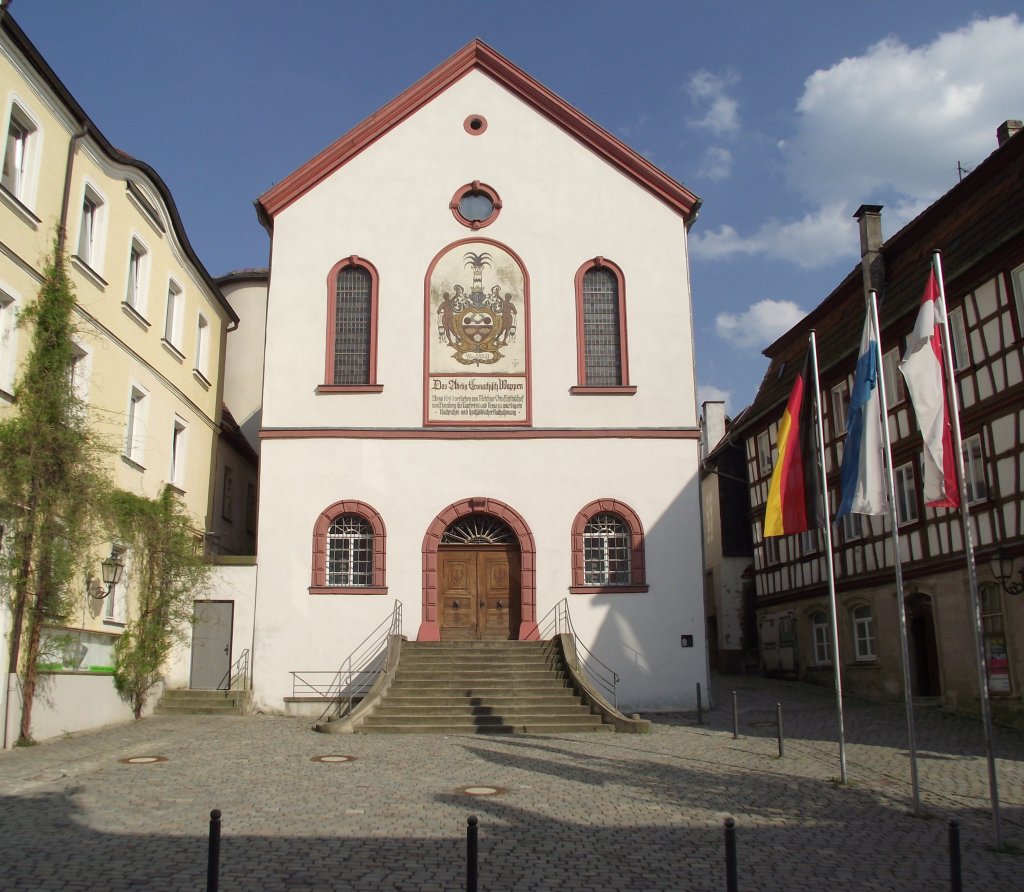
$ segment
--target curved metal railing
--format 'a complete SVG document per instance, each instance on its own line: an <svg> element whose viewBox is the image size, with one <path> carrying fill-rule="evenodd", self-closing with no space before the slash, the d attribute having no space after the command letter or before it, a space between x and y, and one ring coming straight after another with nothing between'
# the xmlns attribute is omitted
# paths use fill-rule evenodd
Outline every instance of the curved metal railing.
<svg viewBox="0 0 1024 892"><path fill-rule="evenodd" d="M580 639L573 626L568 606L568 599L563 597L537 624L540 639L548 639L560 634L570 634L575 641L576 669L584 671L591 680L609 694L613 705L617 710L616 690L620 677L616 672L596 657Z"/></svg>
<svg viewBox="0 0 1024 892"><path fill-rule="evenodd" d="M392 610L343 661L337 672L305 671L292 671L293 696L313 695L329 698L330 702L321 715L319 721L329 721L342 717L351 711L355 701L362 698L368 692L387 663L388 649L392 637L402 634L402 604L397 599Z"/></svg>

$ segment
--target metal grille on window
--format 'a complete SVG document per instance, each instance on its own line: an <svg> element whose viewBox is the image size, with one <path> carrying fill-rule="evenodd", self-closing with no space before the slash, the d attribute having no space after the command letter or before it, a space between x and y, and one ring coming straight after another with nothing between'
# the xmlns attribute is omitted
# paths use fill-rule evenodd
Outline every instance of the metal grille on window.
<svg viewBox="0 0 1024 892"><path fill-rule="evenodd" d="M618 386L622 384L619 297L616 277L607 269L592 269L585 272L583 284L583 330L586 386Z"/></svg>
<svg viewBox="0 0 1024 892"><path fill-rule="evenodd" d="M351 266L340 270L337 280L334 327L334 374L333 383L337 385L356 385L369 384L370 362L371 282L368 271L360 267Z"/></svg>
<svg viewBox="0 0 1024 892"><path fill-rule="evenodd" d="M373 533L369 522L358 515L344 514L334 519L327 530L327 566L326 581L328 586L370 586L373 582Z"/></svg>
<svg viewBox="0 0 1024 892"><path fill-rule="evenodd" d="M439 543L443 545L460 544L506 544L514 542L514 535L507 525L498 519L486 514L470 514L456 521L444 531Z"/></svg>
<svg viewBox="0 0 1024 892"><path fill-rule="evenodd" d="M629 528L617 515L605 513L591 517L584 531L584 584L589 585L624 585L631 583L631 537Z"/></svg>

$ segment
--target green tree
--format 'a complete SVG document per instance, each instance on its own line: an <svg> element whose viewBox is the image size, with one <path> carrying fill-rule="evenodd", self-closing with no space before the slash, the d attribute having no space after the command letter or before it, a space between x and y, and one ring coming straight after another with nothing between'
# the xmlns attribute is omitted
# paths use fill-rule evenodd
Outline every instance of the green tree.
<svg viewBox="0 0 1024 892"><path fill-rule="evenodd" d="M131 575L138 592L138 612L127 624L116 647L115 684L122 697L131 703L136 720L141 717L148 694L160 679L163 667L174 644L182 639L191 619L193 600L206 590L211 566L204 559L201 536L194 530L192 520L183 504L168 486L158 499L152 499L119 490L114 492L108 501L108 513L116 536L128 546L131 557Z"/></svg>
<svg viewBox="0 0 1024 892"><path fill-rule="evenodd" d="M44 280L36 300L22 313L18 324L32 327L32 344L24 369L14 388L15 411L0 422L0 511L7 531L3 559L9 585L13 621L9 672L23 671L23 704L18 744L31 743L31 716L37 684L37 668L44 625L65 623L79 596L71 585L91 549L98 499L108 486L100 469L100 449L86 427L83 407L72 385L75 296L61 255L56 251L44 271Z"/></svg>

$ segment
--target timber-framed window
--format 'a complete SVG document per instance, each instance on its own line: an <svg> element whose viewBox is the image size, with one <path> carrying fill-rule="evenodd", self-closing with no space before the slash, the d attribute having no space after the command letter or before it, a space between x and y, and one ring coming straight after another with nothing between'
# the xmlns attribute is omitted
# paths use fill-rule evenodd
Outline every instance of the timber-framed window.
<svg viewBox="0 0 1024 892"><path fill-rule="evenodd" d="M378 274L370 262L352 255L334 266L328 276L327 339L324 383L318 387L318 393L379 392L383 389L376 381L377 339Z"/></svg>
<svg viewBox="0 0 1024 892"><path fill-rule="evenodd" d="M385 578L386 532L381 516L368 504L355 500L345 500L334 503L320 514L314 526L311 586L309 590L310 594L366 594L379 595L388 593Z"/></svg>

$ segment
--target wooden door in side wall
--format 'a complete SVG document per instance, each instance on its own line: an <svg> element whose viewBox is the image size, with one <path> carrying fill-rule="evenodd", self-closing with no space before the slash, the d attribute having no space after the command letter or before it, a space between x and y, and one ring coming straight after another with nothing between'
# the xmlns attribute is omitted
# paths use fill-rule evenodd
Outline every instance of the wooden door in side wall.
<svg viewBox="0 0 1024 892"><path fill-rule="evenodd" d="M440 636L442 640L507 640L515 637L520 623L520 565L518 549L487 546L453 549L441 548L438 552L438 594L441 616Z"/></svg>

